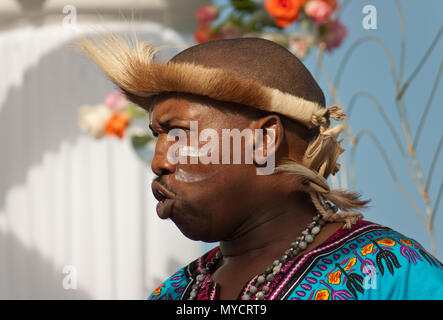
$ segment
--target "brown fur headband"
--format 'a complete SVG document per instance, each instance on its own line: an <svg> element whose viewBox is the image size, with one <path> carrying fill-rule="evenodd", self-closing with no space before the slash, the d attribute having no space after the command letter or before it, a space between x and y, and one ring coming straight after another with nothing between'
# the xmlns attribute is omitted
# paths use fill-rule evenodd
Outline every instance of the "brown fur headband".
<svg viewBox="0 0 443 320"><path fill-rule="evenodd" d="M216 68L210 68L191 63L161 62L154 60L154 56L161 48L156 48L148 42L136 42L132 48L127 42L116 36L112 35L95 41L86 39L81 40L81 47L91 56L94 61L118 87L133 96L146 98L165 92L180 92L206 96L216 100L234 102L253 107L265 111L278 113L300 122L310 129L329 118L342 118L343 112L338 108L327 110L318 104L264 85L253 79L246 78L232 72Z"/></svg>

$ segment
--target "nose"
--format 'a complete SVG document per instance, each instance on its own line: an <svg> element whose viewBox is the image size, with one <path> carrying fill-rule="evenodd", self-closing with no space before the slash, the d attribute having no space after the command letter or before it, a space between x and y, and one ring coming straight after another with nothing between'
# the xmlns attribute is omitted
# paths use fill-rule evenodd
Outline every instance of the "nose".
<svg viewBox="0 0 443 320"><path fill-rule="evenodd" d="M176 169L176 165L168 161L167 156L168 149L169 145L164 137L159 137L156 144L155 151L153 159L151 163L151 168L154 173L158 176L174 173Z"/></svg>

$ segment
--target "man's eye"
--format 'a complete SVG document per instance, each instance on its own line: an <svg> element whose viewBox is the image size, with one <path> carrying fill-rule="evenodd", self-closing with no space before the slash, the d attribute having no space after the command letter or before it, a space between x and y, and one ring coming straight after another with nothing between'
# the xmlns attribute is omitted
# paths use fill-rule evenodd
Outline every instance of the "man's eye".
<svg viewBox="0 0 443 320"><path fill-rule="evenodd" d="M159 133L150 128L150 130L148 131L150 131L152 136L156 138L159 136Z"/></svg>
<svg viewBox="0 0 443 320"><path fill-rule="evenodd" d="M190 129L186 127L175 126L171 126L171 127L167 129L167 132L173 130L178 130L189 131ZM151 129L152 136L156 138L158 138L160 134L160 133L157 132Z"/></svg>

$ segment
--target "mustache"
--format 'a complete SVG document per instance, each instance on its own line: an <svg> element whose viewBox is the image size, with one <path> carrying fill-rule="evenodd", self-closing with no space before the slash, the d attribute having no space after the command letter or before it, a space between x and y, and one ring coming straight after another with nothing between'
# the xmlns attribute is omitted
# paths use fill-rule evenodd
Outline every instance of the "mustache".
<svg viewBox="0 0 443 320"><path fill-rule="evenodd" d="M153 179L152 183L157 182L159 184L169 192L175 195L176 195L176 193L169 185L165 183L163 177L161 176L157 176L157 177Z"/></svg>

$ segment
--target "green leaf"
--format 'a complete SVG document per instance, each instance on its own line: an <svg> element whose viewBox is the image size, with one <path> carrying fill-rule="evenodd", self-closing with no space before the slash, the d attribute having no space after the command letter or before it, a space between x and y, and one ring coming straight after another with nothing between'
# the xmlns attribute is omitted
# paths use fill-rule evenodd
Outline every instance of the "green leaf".
<svg viewBox="0 0 443 320"><path fill-rule="evenodd" d="M134 104L129 104L126 110L126 111L131 118L148 118L148 112L144 109Z"/></svg>
<svg viewBox="0 0 443 320"><path fill-rule="evenodd" d="M231 0L231 4L236 10L248 12L252 12L256 10L257 8L257 4L250 0Z"/></svg>
<svg viewBox="0 0 443 320"><path fill-rule="evenodd" d="M147 134L143 135L132 135L131 138L131 142L133 147L136 148L141 148L145 147L148 143L152 142L154 139L151 135Z"/></svg>

